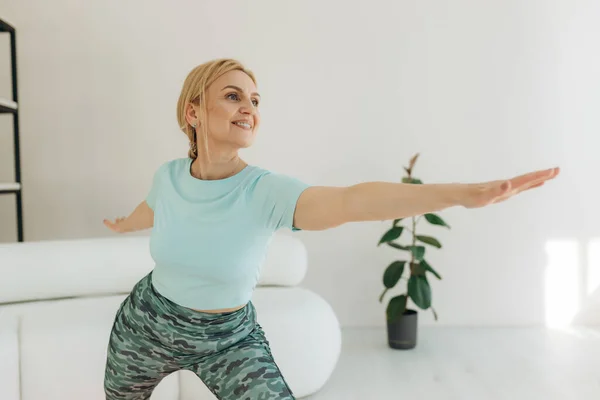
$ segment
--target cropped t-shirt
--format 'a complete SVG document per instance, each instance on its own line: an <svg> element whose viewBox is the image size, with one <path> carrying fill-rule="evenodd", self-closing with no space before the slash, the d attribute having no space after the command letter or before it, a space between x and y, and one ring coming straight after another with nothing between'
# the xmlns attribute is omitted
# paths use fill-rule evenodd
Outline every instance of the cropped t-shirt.
<svg viewBox="0 0 600 400"><path fill-rule="evenodd" d="M247 304L259 280L261 267L274 232L281 228L297 231L293 224L294 214L298 198L309 185L295 178L248 164L244 169L233 176L217 180L201 180L192 176L190 170L192 158L180 158L163 163L155 172L151 188L145 200L154 213L154 224L150 238L150 254L156 264L152 272L152 284L160 294L177 304L190 308L203 310L231 308Z"/></svg>

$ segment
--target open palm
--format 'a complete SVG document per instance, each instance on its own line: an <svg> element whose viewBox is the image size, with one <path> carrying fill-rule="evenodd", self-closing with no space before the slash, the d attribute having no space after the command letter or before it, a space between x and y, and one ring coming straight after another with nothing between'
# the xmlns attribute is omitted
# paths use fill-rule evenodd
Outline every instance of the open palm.
<svg viewBox="0 0 600 400"><path fill-rule="evenodd" d="M499 180L476 184L469 185L472 189L464 204L465 208L476 208L504 201L515 195L527 190L542 186L547 181L556 177L560 172L559 168L548 169L532 172L506 180Z"/></svg>
<svg viewBox="0 0 600 400"><path fill-rule="evenodd" d="M103 220L105 226L106 226L113 231L119 233L123 233L125 230L123 226L123 223L125 219L125 217L119 217L121 218L116 218L114 222L107 219Z"/></svg>

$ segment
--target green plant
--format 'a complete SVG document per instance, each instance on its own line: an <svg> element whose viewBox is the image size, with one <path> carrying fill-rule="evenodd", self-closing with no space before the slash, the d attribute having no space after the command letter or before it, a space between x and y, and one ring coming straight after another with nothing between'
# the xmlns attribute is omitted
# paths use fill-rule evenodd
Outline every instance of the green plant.
<svg viewBox="0 0 600 400"><path fill-rule="evenodd" d="M402 218L394 220L391 227L381 238L377 246L385 244L400 251L407 252L410 257L410 260L398 260L391 263L386 269L383 276L384 292L378 297L381 304L386 293L397 285L402 278L407 281L406 293L391 298L387 306L386 313L388 321L392 322L400 320L406 309L409 297L415 305L424 310L431 309L437 322L436 310L431 306L432 300L431 290L428 278L428 273L441 280L442 278L426 260L426 245L439 249L443 247L435 237L417 234L416 229L422 217L430 224L447 228L451 227L440 217L432 212L423 215L410 217L409 221L410 227L401 225L408 219ZM413 170L419 155L418 153L410 159L409 166L404 168L407 175L401 179L403 184L423 184L421 180L413 176ZM401 244L396 242L405 230L411 233L409 244ZM408 278L403 277L405 270L409 271ZM405 268L408 263L409 268Z"/></svg>

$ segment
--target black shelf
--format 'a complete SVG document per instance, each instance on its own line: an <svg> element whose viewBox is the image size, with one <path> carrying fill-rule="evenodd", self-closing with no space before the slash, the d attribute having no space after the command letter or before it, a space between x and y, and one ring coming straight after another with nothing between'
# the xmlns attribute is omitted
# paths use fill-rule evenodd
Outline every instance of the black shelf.
<svg viewBox="0 0 600 400"><path fill-rule="evenodd" d="M0 99L0 114L12 114L13 124L14 171L14 182L0 182L0 195L14 195L16 199L17 228L17 239L20 243L24 241L22 194L21 171L20 148L19 123L18 91L17 82L17 65L16 42L16 30L12 25L1 19L0 20L0 33L8 33L10 38L11 73L12 85L12 100Z"/></svg>
<svg viewBox="0 0 600 400"><path fill-rule="evenodd" d="M15 30L14 27L11 26L11 25L4 21L0 19L0 32L13 32L14 34Z"/></svg>
<svg viewBox="0 0 600 400"><path fill-rule="evenodd" d="M19 187L10 188L6 188L2 186L4 184L0 184L0 193L5 193L9 194L12 193L16 193L20 192L20 185L16 185Z"/></svg>
<svg viewBox="0 0 600 400"><path fill-rule="evenodd" d="M17 112L17 108L13 108L9 106L2 104L1 105L1 100L0 103L0 114L11 113L16 114Z"/></svg>
<svg viewBox="0 0 600 400"><path fill-rule="evenodd" d="M18 112L14 109L1 105L0 106L0 114L11 113L15 113Z"/></svg>

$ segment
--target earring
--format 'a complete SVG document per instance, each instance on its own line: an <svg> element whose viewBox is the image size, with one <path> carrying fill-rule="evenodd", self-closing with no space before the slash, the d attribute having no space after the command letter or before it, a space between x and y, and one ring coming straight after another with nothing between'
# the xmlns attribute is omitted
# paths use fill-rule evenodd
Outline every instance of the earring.
<svg viewBox="0 0 600 400"><path fill-rule="evenodd" d="M196 123L193 123L192 126L195 130L197 125Z"/></svg>

